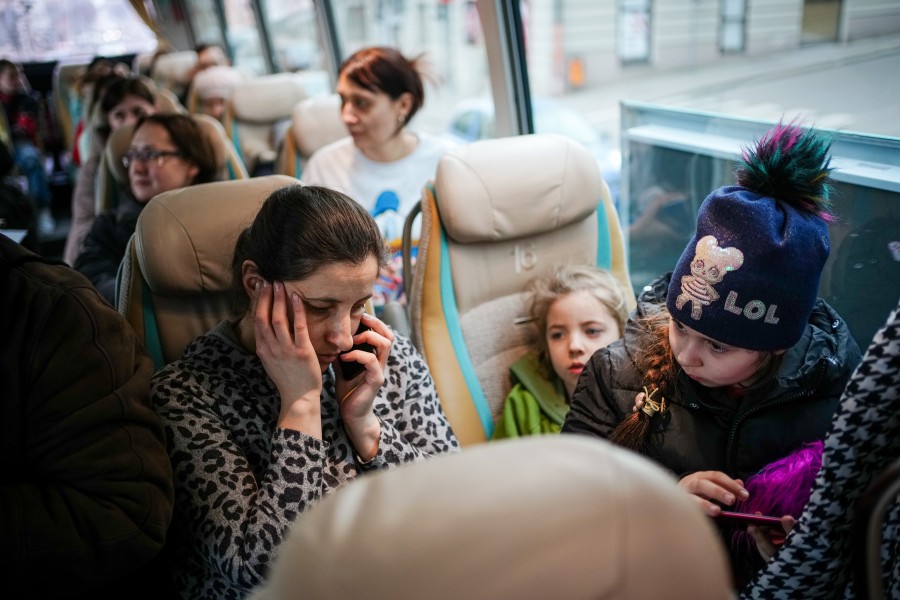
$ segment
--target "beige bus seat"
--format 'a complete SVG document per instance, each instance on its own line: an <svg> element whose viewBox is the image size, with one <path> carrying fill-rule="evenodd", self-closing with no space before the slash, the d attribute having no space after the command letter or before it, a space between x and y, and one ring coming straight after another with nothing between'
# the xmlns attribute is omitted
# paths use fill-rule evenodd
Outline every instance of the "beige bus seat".
<svg viewBox="0 0 900 600"><path fill-rule="evenodd" d="M132 62L131 69L134 74L150 76L150 68L155 52L144 52L135 54L134 58Z"/></svg>
<svg viewBox="0 0 900 600"><path fill-rule="evenodd" d="M225 129L251 174L255 172L260 165L274 164L277 156L276 133L276 125L290 119L294 108L299 102L311 96L309 89L313 79L306 73L281 73L258 77L238 84L235 88L224 119Z"/></svg>
<svg viewBox="0 0 900 600"><path fill-rule="evenodd" d="M230 314L231 263L235 242L240 231L251 223L263 201L276 189L298 183L293 179L282 175L200 184L164 193L154 198L142 211L125 257L119 283L118 309L132 325L158 367L180 358L187 343L211 329Z"/></svg>
<svg viewBox="0 0 900 600"><path fill-rule="evenodd" d="M179 97L183 95L189 83L189 79L192 75L193 69L197 61L196 52L189 50L161 54L154 65L150 76L159 87L167 89L175 93Z"/></svg>
<svg viewBox="0 0 900 600"><path fill-rule="evenodd" d="M11 156L12 156L14 151L13 147L13 143L10 126L7 121L6 115L4 110L0 110L0 143L6 146Z"/></svg>
<svg viewBox="0 0 900 600"><path fill-rule="evenodd" d="M189 112L182 104L174 92L167 88L161 88L157 86L154 86L157 100L156 101L157 108L159 112L168 113L181 113L183 114Z"/></svg>
<svg viewBox="0 0 900 600"><path fill-rule="evenodd" d="M293 525L278 551L269 579L249 600L272 600L368 598L451 600L624 600L628 599L723 600L734 598L725 550L714 527L669 474L645 458L600 440L577 436L540 436L487 445L362 477L321 500Z"/></svg>
<svg viewBox="0 0 900 600"><path fill-rule="evenodd" d="M340 97L335 93L305 99L295 106L292 113L290 127L279 155L276 172L302 179L302 168L311 155L320 148L332 142L347 136L348 132L340 116Z"/></svg>
<svg viewBox="0 0 900 600"><path fill-rule="evenodd" d="M89 63L80 58L70 61L59 61L55 67L53 74L53 86L55 110L56 117L62 134L62 139L65 149L71 151L74 145L75 130L81 115L72 113L73 104L72 99L79 91L73 87L75 81L87 67Z"/></svg>
<svg viewBox="0 0 900 600"><path fill-rule="evenodd" d="M99 166L95 196L95 214L100 214L117 206L119 189L127 189L128 181L128 173L122 162L122 157L128 149L133 132L133 126L125 126L111 133ZM222 126L218 121L205 115L192 115L193 119L201 126L205 134L210 140L216 153L216 163L218 167L217 179L224 180L244 179L248 177L247 171L237 154L236 150L228 139Z"/></svg>
<svg viewBox="0 0 900 600"><path fill-rule="evenodd" d="M531 346L536 331L526 317L524 288L529 280L552 271L559 263L595 264L612 272L627 290L631 290L620 225L606 185L590 152L573 140L551 133L475 142L449 151L440 161L434 183L426 187L422 202L422 223L417 260L408 301L413 340L431 368L442 406L458 438L465 445L489 440L509 388L508 367ZM628 294L629 310L635 306L633 295Z"/></svg>

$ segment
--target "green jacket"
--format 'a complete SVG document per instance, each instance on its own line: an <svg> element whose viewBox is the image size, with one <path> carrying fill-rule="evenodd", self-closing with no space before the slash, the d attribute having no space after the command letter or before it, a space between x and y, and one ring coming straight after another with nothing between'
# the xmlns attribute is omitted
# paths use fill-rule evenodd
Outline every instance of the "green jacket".
<svg viewBox="0 0 900 600"><path fill-rule="evenodd" d="M569 408L562 382L555 376L552 382L546 379L535 352L530 352L513 364L510 369L514 385L506 399L501 417L492 436L493 440L533 435L559 433Z"/></svg>

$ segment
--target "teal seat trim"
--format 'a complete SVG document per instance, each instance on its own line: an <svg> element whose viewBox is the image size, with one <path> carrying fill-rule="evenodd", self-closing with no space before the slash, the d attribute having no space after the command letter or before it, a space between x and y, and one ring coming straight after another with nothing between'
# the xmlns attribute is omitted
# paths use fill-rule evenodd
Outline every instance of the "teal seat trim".
<svg viewBox="0 0 900 600"><path fill-rule="evenodd" d="M603 201L597 209L598 226L597 247L596 266L609 270L612 268L612 246L609 231L609 223Z"/></svg>
<svg viewBox="0 0 900 600"><path fill-rule="evenodd" d="M295 163L294 168L295 168L294 175L295 178L300 179L302 174L302 166L300 158L298 154L295 154L294 163Z"/></svg>
<svg viewBox="0 0 900 600"><path fill-rule="evenodd" d="M245 156L243 154L242 147L240 141L240 135L238 131L238 127L236 122L232 118L231 134L232 142L237 153L243 164L246 165L247 163Z"/></svg>
<svg viewBox="0 0 900 600"><path fill-rule="evenodd" d="M149 288L142 276L141 278L142 315L143 313L145 348L147 352L153 361L157 370L165 366L159 335L158 325L152 307L153 302Z"/></svg>
<svg viewBox="0 0 900 600"><path fill-rule="evenodd" d="M491 413L487 401L474 370L462 333L450 267L450 261L449 248L443 227L440 227L440 244L441 268L440 277L441 295L445 320L460 368L488 440L492 437L494 427Z"/></svg>

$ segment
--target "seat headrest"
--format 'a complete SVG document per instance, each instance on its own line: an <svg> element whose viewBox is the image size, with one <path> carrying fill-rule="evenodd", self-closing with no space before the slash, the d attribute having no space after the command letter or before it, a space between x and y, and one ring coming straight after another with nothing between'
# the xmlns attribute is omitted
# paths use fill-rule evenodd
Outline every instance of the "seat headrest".
<svg viewBox="0 0 900 600"><path fill-rule="evenodd" d="M442 223L451 239L459 243L467 243L508 240L543 233L583 219L597 210L604 184L595 159L587 149L573 140L557 134L535 134L526 136L479 141L452 149L442 157L437 170L435 188Z"/></svg>
<svg viewBox="0 0 900 600"><path fill-rule="evenodd" d="M197 53L191 50L185 51L172 52L159 55L153 67L151 77L162 86L171 88L173 86L177 87L186 85L194 67L197 61Z"/></svg>
<svg viewBox="0 0 900 600"><path fill-rule="evenodd" d="M122 126L111 132L107 140L105 151L105 158L108 169L117 183L121 185L128 185L128 172L126 167L122 163L122 158L129 148L134 129L134 124L127 124Z"/></svg>
<svg viewBox="0 0 900 600"><path fill-rule="evenodd" d="M156 196L142 211L137 223L135 242L138 261L147 284L154 294L165 296L189 296L204 292L227 292L231 285L230 262L239 233L251 223L262 203L276 189L297 184L297 180L288 176L274 175L248 179L207 183L174 190Z"/></svg>
<svg viewBox="0 0 900 600"><path fill-rule="evenodd" d="M252 79L236 84L231 101L234 118L242 121L266 123L289 117L295 105L309 96L304 77L298 73L278 73Z"/></svg>
<svg viewBox="0 0 900 600"><path fill-rule="evenodd" d="M713 526L671 476L645 458L600 440L577 436L538 436L483 445L361 478L321 500L294 525L280 549L268 583L251 600L284 600L296 598L354 598L508 600L556 598L665 598L670 599L731 598L730 581L724 549Z"/></svg>
<svg viewBox="0 0 900 600"><path fill-rule="evenodd" d="M321 147L348 135L347 129L340 117L341 101L336 93L305 99L294 107L292 115L291 133L297 148L301 156L308 157Z"/></svg>
<svg viewBox="0 0 900 600"><path fill-rule="evenodd" d="M106 162L116 182L123 186L128 184L128 172L122 163L122 157L129 148L134 131L134 125L124 125L110 134L106 147ZM207 115L195 114L190 116L198 125L213 147L215 155L216 171L220 178L224 178L227 167L226 162L229 156L229 143L223 126L215 119Z"/></svg>
<svg viewBox="0 0 900 600"><path fill-rule="evenodd" d="M167 113L186 113L187 111L175 93L167 88L158 88L156 95L156 103L158 112Z"/></svg>

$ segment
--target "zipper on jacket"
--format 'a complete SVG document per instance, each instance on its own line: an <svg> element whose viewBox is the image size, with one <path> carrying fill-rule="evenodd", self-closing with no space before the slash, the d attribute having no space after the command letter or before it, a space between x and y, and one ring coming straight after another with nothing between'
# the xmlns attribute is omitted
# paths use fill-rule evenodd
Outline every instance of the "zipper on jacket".
<svg viewBox="0 0 900 600"><path fill-rule="evenodd" d="M817 391L824 377L828 359L823 358L819 360L817 366L818 376L812 386L788 396L777 398L768 402L757 405L739 415L732 425L727 445L727 454L728 458L726 464L730 473L735 473L734 444L736 436L741 424L748 417L763 410L791 402L803 398L811 396Z"/></svg>

